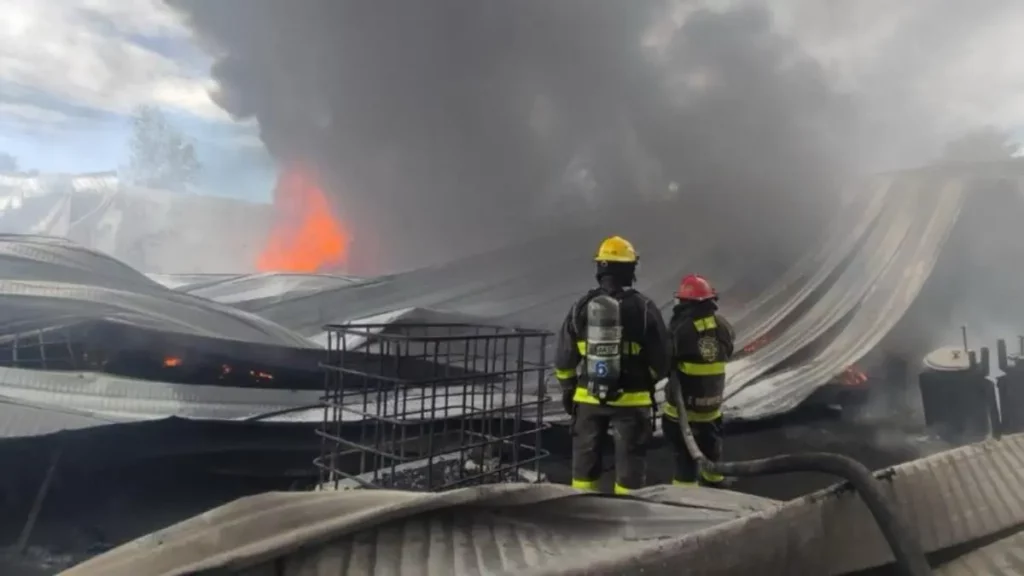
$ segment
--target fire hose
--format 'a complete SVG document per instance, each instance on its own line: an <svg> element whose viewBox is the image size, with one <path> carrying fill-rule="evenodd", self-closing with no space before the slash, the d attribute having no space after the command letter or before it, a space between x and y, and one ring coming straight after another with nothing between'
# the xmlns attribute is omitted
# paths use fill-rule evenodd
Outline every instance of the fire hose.
<svg viewBox="0 0 1024 576"><path fill-rule="evenodd" d="M847 481L860 496L872 515L894 556L898 573L904 576L931 576L933 573L923 549L911 530L896 512L892 504L881 490L877 481L869 469L854 459L834 453L819 453L789 454L754 460L730 462L713 462L702 453L690 429L685 410L679 409L679 423L686 449L702 471L725 476L746 477L798 472L818 472L840 477ZM668 385L677 406L685 406L679 386Z"/></svg>

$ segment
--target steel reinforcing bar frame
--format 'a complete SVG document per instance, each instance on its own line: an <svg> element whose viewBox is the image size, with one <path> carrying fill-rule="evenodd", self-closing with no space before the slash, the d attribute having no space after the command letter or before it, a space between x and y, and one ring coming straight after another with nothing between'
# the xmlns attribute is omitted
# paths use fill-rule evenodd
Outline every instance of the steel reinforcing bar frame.
<svg viewBox="0 0 1024 576"><path fill-rule="evenodd" d="M541 479L539 463L548 453L541 448L544 425L545 375L550 369L544 356L551 332L470 323L409 323L391 324L355 323L327 326L327 358L321 365L325 375L323 426L318 430L323 448L317 462L321 489L368 488L391 488L433 491L468 485L514 481L532 481Z"/></svg>

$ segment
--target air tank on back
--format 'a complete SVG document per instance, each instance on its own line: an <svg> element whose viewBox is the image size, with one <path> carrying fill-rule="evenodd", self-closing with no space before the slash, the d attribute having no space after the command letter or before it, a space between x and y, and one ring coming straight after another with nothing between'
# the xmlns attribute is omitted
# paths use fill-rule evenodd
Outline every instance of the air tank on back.
<svg viewBox="0 0 1024 576"><path fill-rule="evenodd" d="M600 295L590 300L587 307L587 331L586 335L588 388L593 395L599 398L604 398L618 387L621 373L621 357L622 335L619 301L610 296Z"/></svg>
<svg viewBox="0 0 1024 576"><path fill-rule="evenodd" d="M993 384L988 378L989 349L980 348L980 361L976 354L965 346L961 347L944 347L933 351L924 358L924 368L918 376L926 426L935 432L944 440L955 443L966 443L984 440L989 434L993 423L998 423L998 415L995 411L995 396Z"/></svg>

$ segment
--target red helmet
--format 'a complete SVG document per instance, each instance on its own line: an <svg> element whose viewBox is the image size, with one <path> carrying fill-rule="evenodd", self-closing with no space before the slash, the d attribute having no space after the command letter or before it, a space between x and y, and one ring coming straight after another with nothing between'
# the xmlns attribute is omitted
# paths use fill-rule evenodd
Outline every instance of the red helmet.
<svg viewBox="0 0 1024 576"><path fill-rule="evenodd" d="M717 298L717 293L708 281L703 276L691 274L683 278L676 293L676 297L681 300L696 301L703 301Z"/></svg>

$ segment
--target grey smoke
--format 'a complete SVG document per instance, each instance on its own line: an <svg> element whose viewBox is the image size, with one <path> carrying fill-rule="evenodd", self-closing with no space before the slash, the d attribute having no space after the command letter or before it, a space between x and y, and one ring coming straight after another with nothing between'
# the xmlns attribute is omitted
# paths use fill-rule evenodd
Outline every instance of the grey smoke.
<svg viewBox="0 0 1024 576"><path fill-rule="evenodd" d="M868 154L896 131L885 120L886 134L868 134L870 101L834 90L821 67L795 41L776 31L770 11L758 4L717 11L695 11L658 55L643 44L649 31L685 3L660 0L352 0L166 0L187 15L192 26L217 54L218 102L237 118L258 118L267 148L283 163L300 158L324 170L336 208L354 227L354 256L397 268L428 264L504 243L522 235L569 228L580 216L572 210L557 214L551 198L576 192L629 203L676 188L680 197L672 207L681 227L693 219L730 221L720 234L743 235L736 244L749 258L785 260L811 242L839 189L851 174L868 169ZM610 230L617 211L607 214Z"/></svg>

